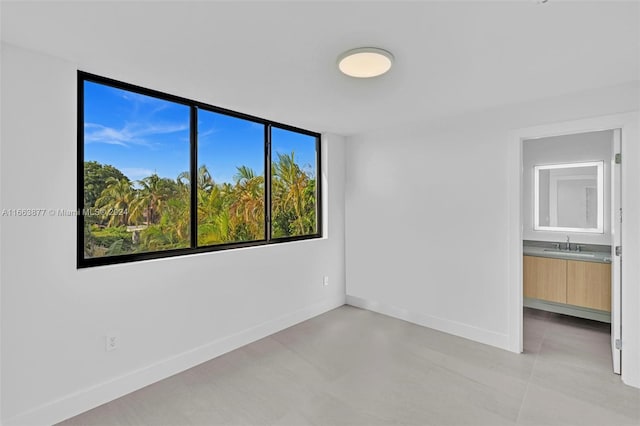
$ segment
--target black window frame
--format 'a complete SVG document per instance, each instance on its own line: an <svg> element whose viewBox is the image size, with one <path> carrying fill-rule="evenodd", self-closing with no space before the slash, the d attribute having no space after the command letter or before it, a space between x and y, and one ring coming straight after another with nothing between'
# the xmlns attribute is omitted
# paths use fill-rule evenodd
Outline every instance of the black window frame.
<svg viewBox="0 0 640 426"><path fill-rule="evenodd" d="M209 252L222 251L239 248L268 245L323 238L321 150L321 134L316 132L223 108L159 91L78 70L77 75L77 243L77 269L90 267L126 263ZM92 82L188 106L190 110L190 162L189 167L191 188L190 201L190 247L184 248L87 258L84 257L84 233L85 221L82 213L84 208L84 82ZM199 109L210 111L264 125L264 156L265 238L261 240L227 243L199 247L197 243L197 202L198 130L197 114ZM316 141L316 232L312 234L271 238L271 187L272 183L271 168L271 127L278 128L313 137Z"/></svg>

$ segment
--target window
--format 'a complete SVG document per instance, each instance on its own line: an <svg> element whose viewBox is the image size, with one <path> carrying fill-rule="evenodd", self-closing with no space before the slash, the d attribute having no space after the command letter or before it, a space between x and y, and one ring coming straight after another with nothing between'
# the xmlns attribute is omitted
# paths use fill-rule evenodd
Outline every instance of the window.
<svg viewBox="0 0 640 426"><path fill-rule="evenodd" d="M265 125L251 121L201 109L198 113L198 239L198 246L207 246L224 243L246 241L257 241L265 239L265 186L264 182L265 134Z"/></svg>
<svg viewBox="0 0 640 426"><path fill-rule="evenodd" d="M320 183L317 176L320 169L320 141L319 134L93 75L78 72L78 267L101 265L320 237Z"/></svg>
<svg viewBox="0 0 640 426"><path fill-rule="evenodd" d="M317 230L316 206L317 202L316 182L318 153L316 140L314 136L274 127L272 127L271 140L272 163L271 170L271 185L272 191L271 205L272 213L271 234L273 238L279 238L315 234Z"/></svg>

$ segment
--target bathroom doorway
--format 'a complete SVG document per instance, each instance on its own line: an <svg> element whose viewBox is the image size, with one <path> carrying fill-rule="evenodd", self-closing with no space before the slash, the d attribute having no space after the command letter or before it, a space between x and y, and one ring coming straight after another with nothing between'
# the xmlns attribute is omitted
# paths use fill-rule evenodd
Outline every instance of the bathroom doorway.
<svg viewBox="0 0 640 426"><path fill-rule="evenodd" d="M532 309L557 315L551 317L555 323L591 328L601 322L598 339L586 334L584 338L601 341L602 330L607 330L606 324L610 324L612 368L615 373L620 374L619 332L620 328L620 269L621 193L620 189L621 158L620 128L587 132L571 133L524 139L522 143L522 185L523 287L524 328L540 323ZM524 338L534 335L525 332Z"/></svg>
<svg viewBox="0 0 640 426"><path fill-rule="evenodd" d="M524 352L523 318L524 294L523 287L524 258L523 243L524 239L523 146L525 140L603 131L612 131L619 151L611 153L613 162L616 154L626 153L620 158L619 172L611 177L611 186L607 189L614 199L610 206L609 219L618 216L618 225L611 234L611 315L612 327L610 346L606 348L612 355L611 371L621 372L623 382L633 385L638 382L638 371L637 350L633 344L636 330L637 290L634 286L636 278L636 266L632 263L622 263L621 256L615 256L615 246L626 247L625 257L633 256L639 250L634 237L637 228L636 211L638 207L633 194L633 188L625 183L634 180L637 174L634 168L625 166L625 160L633 164L640 150L633 142L640 135L639 124L640 114L633 112L517 129L511 133L508 148L509 167L508 176L509 211L507 260L509 281L508 348L515 352ZM620 206L624 206L626 218L623 229L620 220ZM619 345L624 345L625 337L632 343L621 351ZM577 250L570 234L570 249ZM628 200L622 205L623 197ZM588 277L594 274L585 273Z"/></svg>

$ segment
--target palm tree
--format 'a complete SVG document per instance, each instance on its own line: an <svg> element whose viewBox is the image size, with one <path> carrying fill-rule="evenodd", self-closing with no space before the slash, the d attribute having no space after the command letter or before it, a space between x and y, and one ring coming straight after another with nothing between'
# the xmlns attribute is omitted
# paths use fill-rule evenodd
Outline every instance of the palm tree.
<svg viewBox="0 0 640 426"><path fill-rule="evenodd" d="M129 209L134 199L134 194L130 182L126 178L118 180L112 176L105 181L106 186L96 201L95 206L97 208L120 210L125 213L122 215L111 214L102 218L108 220L106 225L111 226L128 225L129 215Z"/></svg>
<svg viewBox="0 0 640 426"><path fill-rule="evenodd" d="M243 166L236 167L237 171L237 172L234 176L234 178L236 182L236 184L239 184L250 181L256 177L255 172L249 167L242 165Z"/></svg>
<svg viewBox="0 0 640 426"><path fill-rule="evenodd" d="M231 223L229 215L225 213L225 205L228 205L228 196L230 192L230 188L228 184L218 185L215 183L206 165L202 164L197 171L197 197L198 243L199 246L203 246L217 244L231 241ZM190 183L191 177L189 172L183 172L178 176L177 181L180 188L184 188L187 197L190 197L191 191Z"/></svg>
<svg viewBox="0 0 640 426"><path fill-rule="evenodd" d="M168 200L164 208L162 217L160 221L161 224L166 224L165 228L173 235L172 239L180 247L188 247L190 244L190 200L184 197L177 197Z"/></svg>
<svg viewBox="0 0 640 426"><path fill-rule="evenodd" d="M197 186L199 190L210 191L215 184L211 175L206 165L203 164L198 168L197 173ZM177 179L177 183L189 186L191 181L190 177L190 173L185 171L180 174Z"/></svg>
<svg viewBox="0 0 640 426"><path fill-rule="evenodd" d="M257 176L252 169L246 166L239 166L234 177L236 182L233 192L233 200L229 209L232 216L235 220L236 240L256 240L264 238L264 176Z"/></svg>
<svg viewBox="0 0 640 426"><path fill-rule="evenodd" d="M214 181L206 165L201 165L198 169L197 177L198 239L198 245L203 246L212 245L232 241L231 236L231 226L230 218L226 209L228 208L230 188L228 184L217 185Z"/></svg>
<svg viewBox="0 0 640 426"><path fill-rule="evenodd" d="M199 222L198 229L198 246L208 246L232 241L231 234L231 219L228 210L224 210L211 217L210 216L206 222Z"/></svg>
<svg viewBox="0 0 640 426"><path fill-rule="evenodd" d="M176 195L177 189L177 183L169 179L161 178L155 173L137 182L142 187L137 192L136 200L133 206L133 213L137 218L142 214L146 221L146 224L157 223L161 216L163 206L168 200Z"/></svg>
<svg viewBox="0 0 640 426"><path fill-rule="evenodd" d="M198 168L197 173L197 186L199 190L206 191L210 191L215 185L214 181L206 165L203 164Z"/></svg>
<svg viewBox="0 0 640 426"><path fill-rule="evenodd" d="M282 229L274 230L274 236L299 235L303 235L313 232L313 227L315 223L315 218L313 218L313 226L310 222L309 217L304 217L311 206L309 197L305 195L305 191L309 183L309 176L295 163L295 153L291 151L291 155L278 153L278 161L272 163L273 182L272 199L274 214L284 220L280 220Z"/></svg>

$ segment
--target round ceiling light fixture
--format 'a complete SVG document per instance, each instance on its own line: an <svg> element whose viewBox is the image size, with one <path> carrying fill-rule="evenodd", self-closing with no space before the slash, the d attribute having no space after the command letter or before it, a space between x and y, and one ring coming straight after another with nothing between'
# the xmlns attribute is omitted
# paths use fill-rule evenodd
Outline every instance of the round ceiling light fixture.
<svg viewBox="0 0 640 426"><path fill-rule="evenodd" d="M387 72L392 66L394 57L391 53L383 49L371 47L363 47L350 50L345 52L338 57L338 67L340 71L349 76L359 78L369 78L379 76Z"/></svg>

